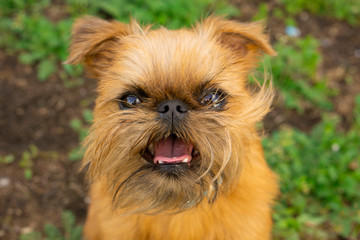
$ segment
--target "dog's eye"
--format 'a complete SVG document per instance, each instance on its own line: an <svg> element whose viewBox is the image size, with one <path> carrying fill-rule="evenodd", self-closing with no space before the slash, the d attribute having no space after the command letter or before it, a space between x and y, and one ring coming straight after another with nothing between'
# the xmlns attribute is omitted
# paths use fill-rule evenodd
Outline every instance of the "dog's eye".
<svg viewBox="0 0 360 240"><path fill-rule="evenodd" d="M204 96L202 100L201 99L201 104L206 106L210 106L218 109L222 107L224 103L225 98L225 94L219 91L213 91L215 92L211 92Z"/></svg>
<svg viewBox="0 0 360 240"><path fill-rule="evenodd" d="M141 101L136 95L130 94L122 97L119 102L119 107L124 110L135 107L141 103Z"/></svg>

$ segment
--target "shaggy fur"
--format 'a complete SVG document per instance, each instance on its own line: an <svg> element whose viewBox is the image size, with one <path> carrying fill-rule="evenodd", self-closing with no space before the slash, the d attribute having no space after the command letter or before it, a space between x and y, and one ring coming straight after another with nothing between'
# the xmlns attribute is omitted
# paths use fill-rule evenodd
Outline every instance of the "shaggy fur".
<svg viewBox="0 0 360 240"><path fill-rule="evenodd" d="M276 177L267 166L255 125L269 110L273 96L271 88L263 86L254 94L247 86L248 75L256 66L260 56L264 53L275 55L260 23L242 23L211 17L199 23L191 29L169 30L163 28L152 30L149 26L141 28L135 21L127 24L90 17L85 17L76 21L73 28L68 64L84 63L88 73L99 80L98 95L94 112L94 122L85 143L86 151L82 166L87 168L88 177L91 184L91 203L85 227L85 235L89 240L134 239L172 240L179 239L207 239L265 240L271 237L271 205L277 193ZM161 166L145 160L145 149L171 135L194 146L199 156L187 164ZM164 121L156 110L160 103L172 99L181 100L189 109L185 117L175 124ZM128 94L137 95L141 101L137 106L124 109L118 108ZM218 95L223 107L203 103L204 96L211 92Z"/></svg>

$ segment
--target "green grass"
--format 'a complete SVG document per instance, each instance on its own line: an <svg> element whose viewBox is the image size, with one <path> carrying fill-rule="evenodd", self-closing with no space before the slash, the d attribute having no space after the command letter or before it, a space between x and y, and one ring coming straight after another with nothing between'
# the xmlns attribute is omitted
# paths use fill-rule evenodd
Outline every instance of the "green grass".
<svg viewBox="0 0 360 240"><path fill-rule="evenodd" d="M44 81L50 77L58 68L67 75L72 77L79 76L80 72L75 68L70 67L62 68L60 63L65 60L67 56L67 43L69 38L72 19L68 18L61 20L55 23L48 19L44 14L46 8L50 6L50 1L46 0L36 1L28 1L10 0L8 1L0 1L0 30L2 33L2 37L0 41L0 47L4 47L9 54L18 54L19 61L24 64L36 64L37 68L37 76L40 81Z"/></svg>
<svg viewBox="0 0 360 240"><path fill-rule="evenodd" d="M19 168L23 169L24 174L24 178L27 180L31 180L33 176L33 170L34 162L39 158L44 158L48 159L57 160L58 158L58 153L53 151L43 151L39 150L37 146L32 144L28 146L29 147L17 156L15 155L17 154L8 154L4 156L0 156L0 167L4 166L5 165L16 163Z"/></svg>
<svg viewBox="0 0 360 240"><path fill-rule="evenodd" d="M20 240L37 240L41 239L46 240L78 240L82 239L82 226L78 226L75 224L76 220L75 216L74 215L71 211L64 211L61 216L62 222L62 226L60 229L55 226L52 224L45 224L44 227L43 234L39 232L34 231L27 234L23 234L20 236Z"/></svg>
<svg viewBox="0 0 360 240"><path fill-rule="evenodd" d="M69 78L79 78L82 72L81 67L74 67L66 65L61 65L68 55L67 50L72 23L74 18L85 14L102 16L103 17L116 19L121 21L128 22L131 16L143 23L154 23L172 28L177 28L190 25L201 18L212 12L223 14L233 15L238 14L238 10L228 4L223 0L195 0L191 1L185 0L170 1L154 0L103 0L99 1L85 0L66 1L66 6L57 6L63 10L62 14L66 17L58 21L53 21L50 14L46 15L46 10L50 9L52 4L50 0L29 1L15 0L7 0L5 1L0 1L0 31L3 35L0 39L0 46L6 49L9 54L17 54L21 63L28 64L35 64L37 67L37 76L40 81L44 81L51 77L55 72L63 78L67 87L70 87L82 84L82 81L78 79L71 82Z"/></svg>
<svg viewBox="0 0 360 240"><path fill-rule="evenodd" d="M318 67L321 60L321 55L318 49L319 44L317 39L311 36L307 36L304 38L287 38L285 37L274 45L275 50L278 52L278 56L270 59L272 68L273 80L280 91L286 107L295 109L300 113L302 113L305 107L317 107L323 109L331 110L332 108L330 97L337 93L333 90L329 89L326 84L326 79L320 79L316 76Z"/></svg>
<svg viewBox="0 0 360 240"><path fill-rule="evenodd" d="M319 40L310 35L300 38L283 35L278 40L273 46L278 55L274 57L266 56L256 75L255 73L255 78L260 80L265 78L263 74L271 73L274 84L279 91L279 95L282 105L289 109L295 109L298 113L303 114L305 109L312 108L317 108L323 110L332 110L333 106L331 100L338 92L334 89L330 89L327 85L327 80L318 76L319 65L322 60L322 56L319 49ZM252 18L255 20L267 19L269 13L267 4L259 3L257 14ZM283 21L287 24L296 25L295 20L291 18L285 18L282 14Z"/></svg>
<svg viewBox="0 0 360 240"><path fill-rule="evenodd" d="M360 232L360 134L360 94L357 98L357 105L355 109L354 123L349 131L343 132L337 129L338 118L330 115L324 115L322 122L314 128L312 132L308 134L291 128L287 128L277 131L263 141L267 159L274 170L278 173L281 180L281 193L280 201L276 208L274 216L276 221L275 230L277 236L281 239L301 239L305 236L312 236L308 239L329 239L329 234L322 228L326 226L343 237L356 237Z"/></svg>
<svg viewBox="0 0 360 240"><path fill-rule="evenodd" d="M86 110L83 110L82 119L77 118L73 118L70 122L70 126L74 132L75 131L78 135L79 139L79 143L81 143L85 138L88 134L88 128L91 123L93 118L92 111L88 109L84 109ZM76 161L81 160L84 154L84 149L79 145L71 151L68 155L69 160L72 161Z"/></svg>
<svg viewBox="0 0 360 240"><path fill-rule="evenodd" d="M24 177L28 180L30 180L32 178L33 174L32 168L34 163L33 164L34 159L38 157L39 156L39 152L38 148L34 145L30 145L29 150L24 151L22 154L21 159L18 166L24 169Z"/></svg>
<svg viewBox="0 0 360 240"><path fill-rule="evenodd" d="M306 0L280 0L279 2L283 4L285 12L285 14L290 16L294 16L304 11L307 11L313 14L330 18L347 21L351 24L355 25L356 24L360 24L360 4L358 0L310 0L312 1Z"/></svg>
<svg viewBox="0 0 360 240"><path fill-rule="evenodd" d="M220 0L195 0L191 1L185 0L170 1L156 0L135 0L131 1L127 0L110 0L102 1L80 0L71 1L69 0L68 3L71 7L70 11L76 15L83 14L91 14L102 15L102 13L107 13L103 15L128 23L130 15L142 23L149 24L163 25L171 29L189 26L202 17L204 17L210 13L214 12L218 14L236 15L238 14L238 10L230 5L226 1Z"/></svg>
<svg viewBox="0 0 360 240"><path fill-rule="evenodd" d="M295 109L298 113L303 114L306 108L317 108L323 110L331 110L333 106L331 101L331 97L335 96L337 91L328 87L326 79L322 79L317 76L318 67L322 57L318 48L319 44L318 40L311 36L307 36L303 38L295 38L284 36L274 44L274 49L277 51L278 55L274 57L266 56L256 75L255 73L255 78L260 80L265 78L264 72L267 76L269 71L272 76L272 80L278 91L278 94L282 104L288 109Z"/></svg>
<svg viewBox="0 0 360 240"><path fill-rule="evenodd" d="M0 156L0 164L9 164L14 162L15 158L14 154L8 154L4 156Z"/></svg>

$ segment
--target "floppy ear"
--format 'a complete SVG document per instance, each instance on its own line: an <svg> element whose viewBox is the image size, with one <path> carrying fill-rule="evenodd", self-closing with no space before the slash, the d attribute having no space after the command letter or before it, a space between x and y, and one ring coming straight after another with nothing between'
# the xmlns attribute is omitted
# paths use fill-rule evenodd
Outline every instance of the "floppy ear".
<svg viewBox="0 0 360 240"><path fill-rule="evenodd" d="M87 16L76 20L72 28L71 43L69 49L70 53L65 63L68 64L73 64L84 63L88 73L89 73L94 77L99 77L100 72L111 65L111 60L113 59L116 48L119 47L121 37L128 35L132 32L131 26L115 21L106 21L99 18Z"/></svg>
<svg viewBox="0 0 360 240"><path fill-rule="evenodd" d="M219 17L209 17L197 26L197 28L200 33L204 33L213 38L223 47L230 50L237 61L241 61L252 62L255 66L258 61L257 57L265 53L271 55L276 55L276 53L269 44L269 38L264 32L264 27L262 22L242 23L230 20L225 20Z"/></svg>

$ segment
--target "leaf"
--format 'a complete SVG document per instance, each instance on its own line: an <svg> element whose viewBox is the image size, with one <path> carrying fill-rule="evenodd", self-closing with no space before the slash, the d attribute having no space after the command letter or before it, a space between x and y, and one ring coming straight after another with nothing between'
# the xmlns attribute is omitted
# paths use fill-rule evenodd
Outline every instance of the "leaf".
<svg viewBox="0 0 360 240"><path fill-rule="evenodd" d="M35 146L37 145L31 144L29 148L30 148L30 152L32 157L33 157L37 156L39 151L37 147Z"/></svg>
<svg viewBox="0 0 360 240"><path fill-rule="evenodd" d="M63 239L62 235L57 227L51 224L45 224L44 229L45 235L47 236L46 240L61 240Z"/></svg>
<svg viewBox="0 0 360 240"><path fill-rule="evenodd" d="M12 154L8 154L10 155L6 155L5 157L0 157L0 163L10 164L10 163L14 162L15 158L16 157Z"/></svg>
<svg viewBox="0 0 360 240"><path fill-rule="evenodd" d="M21 240L37 240L42 239L41 234L38 232L34 232L36 231L25 234L21 234L20 239Z"/></svg>
<svg viewBox="0 0 360 240"><path fill-rule="evenodd" d="M26 53L22 53L21 55L20 53L19 59L21 63L26 64L32 64L35 60L36 62L36 56L32 55L34 54Z"/></svg>
<svg viewBox="0 0 360 240"><path fill-rule="evenodd" d="M38 78L40 81L44 81L54 73L56 69L56 64L53 62L55 61L47 60L42 60L38 66L37 70L37 74Z"/></svg>
<svg viewBox="0 0 360 240"><path fill-rule="evenodd" d="M28 168L24 170L24 175L27 180L30 180L32 178L33 174L32 169Z"/></svg>
<svg viewBox="0 0 360 240"><path fill-rule="evenodd" d="M77 227L73 228L69 238L69 240L80 240L82 236L83 230L82 226L75 226Z"/></svg>
<svg viewBox="0 0 360 240"><path fill-rule="evenodd" d="M66 233L70 233L75 225L75 221L76 221L74 214L70 211L69 210L65 210L61 215L62 223L64 227L64 229Z"/></svg>
<svg viewBox="0 0 360 240"><path fill-rule="evenodd" d="M31 167L33 163L32 164L31 156L30 152L26 151L24 152L23 153L21 159L19 163L19 166L22 168L27 168Z"/></svg>
<svg viewBox="0 0 360 240"><path fill-rule="evenodd" d="M80 133L82 128L82 123L80 119L74 118L76 119L72 119L70 122L70 127L75 131L78 133Z"/></svg>
<svg viewBox="0 0 360 240"><path fill-rule="evenodd" d="M91 110L90 109L86 109L84 110L83 111L83 117L87 123L91 123L93 119L93 115Z"/></svg>
<svg viewBox="0 0 360 240"><path fill-rule="evenodd" d="M78 147L70 151L70 153L68 155L68 159L71 161L77 161L83 158L84 154L84 152L82 148L80 147Z"/></svg>

